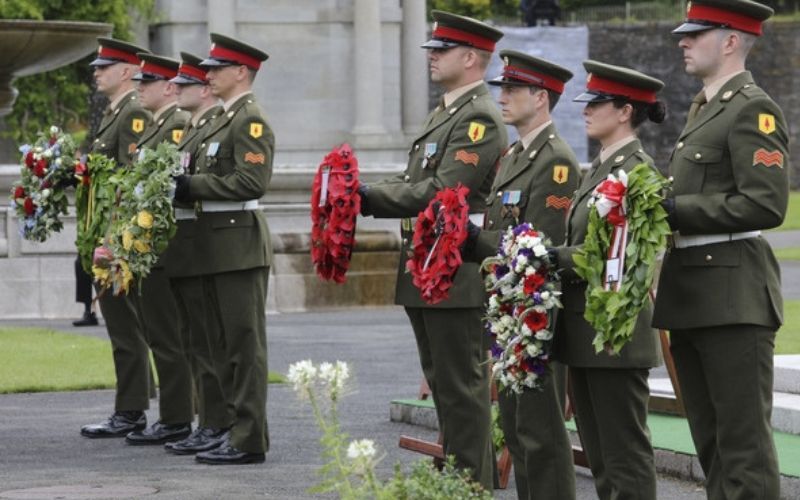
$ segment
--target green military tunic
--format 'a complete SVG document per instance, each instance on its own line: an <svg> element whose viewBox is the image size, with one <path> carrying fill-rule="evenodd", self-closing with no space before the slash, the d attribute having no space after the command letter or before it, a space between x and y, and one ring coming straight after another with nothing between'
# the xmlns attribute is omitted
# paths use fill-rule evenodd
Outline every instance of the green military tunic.
<svg viewBox="0 0 800 500"><path fill-rule="evenodd" d="M98 299L112 345L116 377L116 390L115 411L139 411L149 408L150 383L148 349L141 324L132 299L125 296L116 296L106 293L100 295ZM113 159L120 165L128 165L137 143L151 118L149 113L141 107L133 89L120 100L116 107L107 109L101 122L90 152L96 154L101 154Z"/></svg>
<svg viewBox="0 0 800 500"><path fill-rule="evenodd" d="M785 217L788 200L788 128L780 109L754 81L748 71L731 78L686 125L679 138L669 166L673 181L675 246L665 256L659 284L653 325L671 330L672 349L693 439L707 479L708 498L779 498L779 475L771 424L774 337L783 320L779 265L767 241L754 232L779 226ZM719 241L681 246L682 238L714 235Z"/></svg>
<svg viewBox="0 0 800 500"><path fill-rule="evenodd" d="M366 209L378 218L404 218L401 227L403 241L396 290L396 303L405 306L417 340L422 368L436 404L445 453L455 455L458 466L473 470L473 477L487 488L492 488L492 470L490 427L490 386L486 361L486 338L481 320L485 295L477 263L465 263L457 272L447 300L433 306L424 303L405 268L413 237L412 218L425 208L438 190L461 183L470 189L468 200L471 213L482 213L494 176L495 166L507 141L506 129L486 87L483 83L459 97L447 107L430 113L421 133L414 139L405 173L370 186L366 194Z"/></svg>
<svg viewBox="0 0 800 500"><path fill-rule="evenodd" d="M129 295L139 316L146 341L152 351L159 378L159 403L160 421L165 424L180 424L192 422L193 416L191 370L185 352L180 334L176 304L170 290L168 278L164 272L163 265L159 262L153 268L148 276L142 281L141 293L135 292ZM137 145L133 156L133 160L144 147L155 149L162 141L177 144L188 117L187 113L178 109L176 105L172 105L146 127Z"/></svg>
<svg viewBox="0 0 800 500"><path fill-rule="evenodd" d="M586 283L575 274L572 256L581 246L586 236L590 209L587 203L594 188L610 174L622 169L628 172L641 163L653 165L653 161L643 150L639 140L633 140L601 163L598 158L584 177L573 199L568 216L565 246L557 248L559 264L562 269L562 297L563 309L559 311L554 339L554 358L568 366L580 436L594 476L597 493L601 499L624 498L655 499L656 479L652 447L646 422L649 391L647 380L649 369L661 364L661 354L656 331L650 325L652 306L648 302L639 314L632 339L616 357L602 352L596 355L592 343L595 333L593 327L584 319Z"/></svg>
<svg viewBox="0 0 800 500"><path fill-rule="evenodd" d="M248 93L235 101L207 127L196 156L196 174L190 176L187 200L199 202L198 234L202 235L202 240L195 243L198 252L203 255L204 285L207 299L204 306L220 327L219 338L210 347L224 349L224 366L218 366L216 371L223 378L222 385L230 384L231 392L228 396L234 407L235 419L231 432L231 445L242 452L263 453L269 448L266 415L267 383L267 355L265 309L268 277L272 254L269 232L264 213L249 206L265 194L271 177L274 148L274 136L253 94ZM228 373L231 380L223 380Z"/></svg>
<svg viewBox="0 0 800 500"><path fill-rule="evenodd" d="M204 239L203 235L198 233L199 226L196 222L195 204L175 201L177 224L177 230L162 258L165 270L169 278L179 315L179 323L183 332L198 397L199 426L207 428L227 428L233 423L233 415L226 397L231 389L223 390L221 377L216 373L216 367L225 365L224 349L210 349L210 338L216 343L220 334L214 330L204 305L203 280L205 257L198 242ZM222 106L212 106L203 113L195 126L189 121L184 128L179 146L185 173L191 175L195 173L197 155L203 136L207 132L215 117L222 113Z"/></svg>
<svg viewBox="0 0 800 500"><path fill-rule="evenodd" d="M488 198L484 226L477 239L473 257L480 261L496 254L502 236L507 228L528 222L549 237L554 245L560 245L564 240L566 213L580 179L580 172L577 159L568 145L557 133L555 125L551 123L544 128L524 150L518 152L514 147L503 157ZM571 445L564 423L563 409L558 393L560 384L555 383L556 374L563 370L554 370L542 391L528 390L519 395L503 391L498 392L502 427L507 445L513 457L516 487L519 499L549 498L568 499L575 496L575 478Z"/></svg>

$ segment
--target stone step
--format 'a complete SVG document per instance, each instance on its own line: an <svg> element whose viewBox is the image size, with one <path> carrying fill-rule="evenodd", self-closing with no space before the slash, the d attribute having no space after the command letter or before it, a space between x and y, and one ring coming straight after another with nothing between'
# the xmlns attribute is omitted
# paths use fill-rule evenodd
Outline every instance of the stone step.
<svg viewBox="0 0 800 500"><path fill-rule="evenodd" d="M791 434L800 435L800 394L777 391L773 393L773 407L772 422L774 430L784 432ZM674 396L674 392L669 378L651 378L649 380L650 389L652 395L665 397L669 398ZM779 379L776 372L776 381Z"/></svg>
<svg viewBox="0 0 800 500"><path fill-rule="evenodd" d="M800 355L796 354L792 355L776 355L774 359L774 390L780 392L795 394L800 394ZM779 331L778 335L782 334Z"/></svg>

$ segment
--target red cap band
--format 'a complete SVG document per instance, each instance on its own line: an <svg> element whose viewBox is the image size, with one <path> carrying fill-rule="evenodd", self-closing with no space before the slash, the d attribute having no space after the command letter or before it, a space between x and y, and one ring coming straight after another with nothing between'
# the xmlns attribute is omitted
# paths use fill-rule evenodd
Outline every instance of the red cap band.
<svg viewBox="0 0 800 500"><path fill-rule="evenodd" d="M453 28L437 25L432 34L432 38L436 38L456 41L457 42L464 42L469 44L476 48L492 52L494 51L496 42L490 39L479 36L468 32Z"/></svg>
<svg viewBox="0 0 800 500"><path fill-rule="evenodd" d="M687 21L696 20L709 21L714 23L726 25L734 29L760 36L762 33L762 22L754 18L719 8L710 6L692 4L687 12Z"/></svg>
<svg viewBox="0 0 800 500"><path fill-rule="evenodd" d="M179 68L178 73L192 78L201 80L202 82L207 83L207 76L206 71L191 65L189 65L182 63Z"/></svg>
<svg viewBox="0 0 800 500"><path fill-rule="evenodd" d="M648 90L630 86L613 80L611 80L591 74L587 84L587 90L607 94L626 97L632 100L654 104L657 100L656 91Z"/></svg>
<svg viewBox="0 0 800 500"><path fill-rule="evenodd" d="M502 74L503 77L521 81L527 83L548 89L561 94L563 93L565 86L564 82L547 75L529 70L510 65L506 65Z"/></svg>
<svg viewBox="0 0 800 500"><path fill-rule="evenodd" d="M109 47L104 46L100 46L98 52L98 56L104 58L122 61L127 63L132 64L138 65L140 61L135 54L116 49Z"/></svg>
<svg viewBox="0 0 800 500"><path fill-rule="evenodd" d="M140 70L144 73L156 74L169 79L173 78L177 75L177 71L158 65L146 61L141 64Z"/></svg>
<svg viewBox="0 0 800 500"><path fill-rule="evenodd" d="M211 46L210 57L235 62L249 67L257 71L260 67L261 62L257 59L241 52L235 51L215 44Z"/></svg>

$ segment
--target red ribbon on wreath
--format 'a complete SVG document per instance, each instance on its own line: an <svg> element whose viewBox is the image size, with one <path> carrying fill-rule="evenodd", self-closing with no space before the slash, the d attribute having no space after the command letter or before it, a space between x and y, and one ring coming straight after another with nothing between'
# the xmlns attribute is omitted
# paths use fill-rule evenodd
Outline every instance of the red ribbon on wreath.
<svg viewBox="0 0 800 500"><path fill-rule="evenodd" d="M413 253L406 263L407 270L412 274L413 284L420 290L422 298L427 304L436 304L448 298L455 274L462 263L461 248L467 237L466 224L469 214L469 206L467 200L469 189L459 183L455 188L447 188L440 190L425 209L418 215L414 230L413 243Z"/></svg>
<svg viewBox="0 0 800 500"><path fill-rule="evenodd" d="M361 200L357 190L359 186L359 174L357 158L348 144L343 144L326 155L319 167L312 184L311 207L312 230L311 235L311 258L320 279L342 283L346 281L345 275L349 267L353 248L355 244L356 218L360 212Z"/></svg>
<svg viewBox="0 0 800 500"><path fill-rule="evenodd" d="M625 253L627 245L628 227L626 202L627 188L627 174L621 169L617 177L610 175L595 188L594 193L598 214L614 227L607 255L606 268L604 283L604 290L619 291L622 283L625 271Z"/></svg>

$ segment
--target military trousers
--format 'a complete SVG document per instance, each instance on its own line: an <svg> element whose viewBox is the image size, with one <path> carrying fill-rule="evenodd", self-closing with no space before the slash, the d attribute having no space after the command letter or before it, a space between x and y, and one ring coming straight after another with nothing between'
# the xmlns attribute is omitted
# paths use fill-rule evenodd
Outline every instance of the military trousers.
<svg viewBox="0 0 800 500"><path fill-rule="evenodd" d="M498 390L498 403L500 408L501 426L513 461L517 495L520 500L546 500L550 499L569 500L575 498L575 472L573 463L572 448L565 424L562 402L557 393L557 375L564 370L554 370L547 378L542 390L529 389L519 395L507 390Z"/></svg>
<svg viewBox="0 0 800 500"><path fill-rule="evenodd" d="M83 303L87 309L91 306L92 300L92 284L93 278L83 268L80 257L77 257L75 263L75 268L74 266L76 280L75 301L79 303Z"/></svg>
<svg viewBox="0 0 800 500"><path fill-rule="evenodd" d="M206 307L212 315L213 323L208 331L219 335L218 339L210 345L212 349L221 348L225 357L214 356L215 360L223 364L215 369L221 379L222 387L231 387L229 398L234 419L230 436L231 445L241 451L252 453L263 453L269 450L269 440L266 416L268 367L267 359L266 317L265 312L269 267L253 268L203 276Z"/></svg>
<svg viewBox="0 0 800 500"><path fill-rule="evenodd" d="M578 430L595 482L595 487L600 500L656 500L656 474L653 451L647 421L649 393L648 378L649 368L586 368L570 367L569 372Z"/></svg>
<svg viewBox="0 0 800 500"><path fill-rule="evenodd" d="M149 408L150 378L149 352L140 323L139 316L136 309L134 297L127 295L113 296L110 289L98 294L100 307L111 343L116 377L116 388L115 411L142 411Z"/></svg>
<svg viewBox="0 0 800 500"><path fill-rule="evenodd" d="M487 342L481 318L483 308L444 309L407 307L406 312L409 318L416 338L422 371L431 389L436 409L445 455L454 455L457 467L470 470L473 478L488 491L492 491L494 469L491 434L490 382L487 361Z"/></svg>
<svg viewBox="0 0 800 500"><path fill-rule="evenodd" d="M771 425L775 329L754 325L731 325L671 331L671 348L692 436L700 463L706 476L707 497L711 500L771 500L780 498L780 478Z"/></svg>
<svg viewBox="0 0 800 500"><path fill-rule="evenodd" d="M152 352L159 385L159 406L160 422L167 424L178 424L193 422L193 397L191 369L185 352L178 320L177 308L170 287L169 280L162 267L154 267L146 278L142 280L141 291L134 287L129 293L133 300L141 323L144 339Z"/></svg>
<svg viewBox="0 0 800 500"><path fill-rule="evenodd" d="M227 366L222 348L218 345L220 333L212 330L214 323L214 317L208 313L204 305L205 296L203 280L200 276L190 277L170 278L170 284L177 307L186 352L191 368L196 389L198 421L200 427L213 428L229 428L233 422L233 406L227 396L230 392L230 387L223 389L221 378L217 373L217 367ZM223 378L230 382L229 375Z"/></svg>

